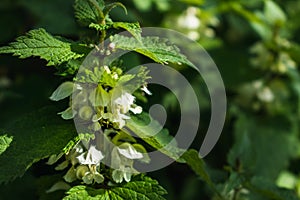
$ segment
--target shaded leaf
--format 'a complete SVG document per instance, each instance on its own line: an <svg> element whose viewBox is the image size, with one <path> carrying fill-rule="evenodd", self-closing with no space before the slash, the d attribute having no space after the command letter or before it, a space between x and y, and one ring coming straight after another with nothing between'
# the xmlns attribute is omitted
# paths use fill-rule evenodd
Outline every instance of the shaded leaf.
<svg viewBox="0 0 300 200"><path fill-rule="evenodd" d="M13 139L13 137L10 137L6 135L1 135L0 138L0 155L8 148Z"/></svg>
<svg viewBox="0 0 300 200"><path fill-rule="evenodd" d="M264 13L265 16L267 21L271 24L274 25L281 25L286 21L286 17L284 12L283 11L274 1L270 0L266 0L265 2Z"/></svg>
<svg viewBox="0 0 300 200"><path fill-rule="evenodd" d="M214 192L220 196L217 189L216 188L210 177L205 168L205 164L203 160L199 157L199 152L193 149L192 149L185 151L181 158L185 161L187 165L189 165L194 172L205 182L209 185Z"/></svg>
<svg viewBox="0 0 300 200"><path fill-rule="evenodd" d="M67 196L63 200L103 200L165 200L162 196L166 194L166 190L161 187L158 182L146 176L141 175L133 178L130 182L123 184L112 186L107 189L95 189L82 185L76 186L70 189L67 193Z"/></svg>
<svg viewBox="0 0 300 200"><path fill-rule="evenodd" d="M34 56L37 56L48 61L48 66L55 65L59 65L72 59L76 59L84 56L72 51L71 46L72 44L64 39L55 37L46 32L44 29L35 29L37 30L32 30L28 32L25 36L21 36L17 38L15 42L10 43L9 46L0 47L0 54L11 53L15 56L19 56L19 58L26 58Z"/></svg>
<svg viewBox="0 0 300 200"><path fill-rule="evenodd" d="M296 134L293 134L289 123L285 124L282 118L274 118L270 120L263 119L257 120L251 115L246 115L242 113L239 113L239 117L235 125L235 143L230 151L228 158L228 161L233 168L238 168L240 171L245 172L250 176L255 175L262 176L266 179L272 180L275 179L279 172L288 166L288 162L297 152L297 145L298 140Z"/></svg>
<svg viewBox="0 0 300 200"><path fill-rule="evenodd" d="M75 16L80 23L87 26L91 24L92 23L98 23L105 18L104 17L102 10L104 9L104 1L102 0L75 0L74 8L75 10Z"/></svg>
<svg viewBox="0 0 300 200"><path fill-rule="evenodd" d="M128 50L131 51L135 51L150 58L155 61L162 64L174 63L179 64L185 64L194 68L198 70L184 55L180 53L180 49L165 38L166 39L164 39L157 37L142 37L141 40L137 40L136 38L132 37L128 37L120 35L115 35L111 37L111 42L115 43L115 48L118 49Z"/></svg>
<svg viewBox="0 0 300 200"><path fill-rule="evenodd" d="M122 3L118 2L114 2L114 3L109 4L104 7L103 12L104 17L106 17L112 9L119 6L119 7L123 8L126 14L127 14L127 10L126 8Z"/></svg>
<svg viewBox="0 0 300 200"><path fill-rule="evenodd" d="M163 129L161 125L156 121L151 118L147 113L144 112L138 115L132 115L131 118L126 121L126 128L123 130L130 133L130 131L137 135L143 140L151 146L156 149L173 159L180 161L180 155L185 151L177 147L177 144L173 137L170 135L167 129Z"/></svg>
<svg viewBox="0 0 300 200"><path fill-rule="evenodd" d="M125 29L127 31L138 40L141 40L141 29L139 23L135 23L121 22L114 22L113 25L113 27L118 29L119 28Z"/></svg>
<svg viewBox="0 0 300 200"><path fill-rule="evenodd" d="M58 101L70 96L72 94L73 90L74 83L69 81L62 83L52 94L50 97L50 99L54 101Z"/></svg>
<svg viewBox="0 0 300 200"><path fill-rule="evenodd" d="M252 192L250 195L250 199L253 200L263 200L267 199L278 200L298 200L299 198L297 197L295 192L287 189L277 187L276 185L262 177L254 177L247 185L246 187Z"/></svg>
<svg viewBox="0 0 300 200"><path fill-rule="evenodd" d="M210 178L208 173L206 171L204 167L205 164L203 160L199 157L199 153L196 150L192 149L187 151L182 155L182 157L195 173L200 177L207 183L210 185L212 185L212 182Z"/></svg>
<svg viewBox="0 0 300 200"><path fill-rule="evenodd" d="M22 176L27 169L34 163L53 154L59 154L71 139L75 137L77 134L73 124L63 120L56 114L56 109L52 107L46 107L35 112L26 115L11 124L11 125L7 130L11 133L14 138L9 147L4 153L0 155L0 183L7 182L17 177Z"/></svg>

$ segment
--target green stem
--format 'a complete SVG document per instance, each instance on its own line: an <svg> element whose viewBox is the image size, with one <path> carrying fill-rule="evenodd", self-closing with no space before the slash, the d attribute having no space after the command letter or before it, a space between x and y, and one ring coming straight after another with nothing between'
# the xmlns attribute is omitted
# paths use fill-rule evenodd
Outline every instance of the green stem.
<svg viewBox="0 0 300 200"><path fill-rule="evenodd" d="M89 0L90 3L96 8L99 15L100 19L98 23L101 25L105 25L106 21L105 23L105 17L103 13L103 11L99 5L96 0ZM101 35L99 41L100 43L104 43L103 42L106 36L106 32L104 29L101 33Z"/></svg>
<svg viewBox="0 0 300 200"><path fill-rule="evenodd" d="M106 36L106 30L103 30L101 33L100 40L101 45L104 41Z"/></svg>
<svg viewBox="0 0 300 200"><path fill-rule="evenodd" d="M240 190L236 188L234 189L234 193L232 199L233 200L237 200L238 195L239 191Z"/></svg>

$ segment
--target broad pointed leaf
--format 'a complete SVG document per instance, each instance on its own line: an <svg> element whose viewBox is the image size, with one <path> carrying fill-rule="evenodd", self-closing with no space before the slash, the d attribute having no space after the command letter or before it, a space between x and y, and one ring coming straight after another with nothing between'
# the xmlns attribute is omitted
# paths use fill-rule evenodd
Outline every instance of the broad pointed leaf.
<svg viewBox="0 0 300 200"><path fill-rule="evenodd" d="M75 52L73 52L71 47L72 43L64 39L52 36L43 29L35 29L37 30L32 30L28 32L25 36L21 36L18 38L8 46L0 47L0 54L11 53L15 56L19 56L20 58L24 58L33 57L37 56L48 61L48 66L55 65L59 65L72 59L77 59L84 56L83 54L79 54Z"/></svg>
<svg viewBox="0 0 300 200"><path fill-rule="evenodd" d="M165 200L162 196L166 194L166 190L159 185L158 182L148 177L141 175L134 178L128 183L112 186L107 189L96 189L92 188L82 185L76 186L67 191L67 196L62 200L121 200Z"/></svg>
<svg viewBox="0 0 300 200"><path fill-rule="evenodd" d="M175 63L180 65L181 64L185 64L194 68L198 70L186 57L186 56L180 53L180 49L165 38L153 37L142 37L141 40L137 40L137 39L133 37L129 37L121 35L115 35L111 37L111 42L115 43L115 48L118 49L128 50L131 51L135 51L148 57L157 62L162 64Z"/></svg>
<svg viewBox="0 0 300 200"><path fill-rule="evenodd" d="M99 23L100 21L104 19L103 11L104 7L104 1L102 0L75 0L74 8L75 10L75 16L78 20L78 21L84 25L88 26L89 25L92 23Z"/></svg>

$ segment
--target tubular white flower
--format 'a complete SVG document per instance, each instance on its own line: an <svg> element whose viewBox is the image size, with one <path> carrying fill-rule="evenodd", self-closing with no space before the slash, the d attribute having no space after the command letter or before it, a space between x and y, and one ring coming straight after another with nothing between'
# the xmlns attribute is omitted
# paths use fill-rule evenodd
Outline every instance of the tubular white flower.
<svg viewBox="0 0 300 200"><path fill-rule="evenodd" d="M143 154L135 150L135 149L131 144L127 143L123 143L121 146L113 148L111 156L111 166L114 170L112 174L113 180L117 183L121 183L124 179L127 183L131 180L131 176L134 174L138 174L138 173L133 167L134 159L141 159L143 158Z"/></svg>
<svg viewBox="0 0 300 200"><path fill-rule="evenodd" d="M105 71L109 74L111 73L111 72L108 66L104 65L106 66L103 66Z"/></svg>
<svg viewBox="0 0 300 200"><path fill-rule="evenodd" d="M117 110L113 113L112 118L112 122L117 123L118 123L120 129L121 128L125 126L125 121L126 119L130 119L130 117L124 114L123 114L119 112L121 111Z"/></svg>
<svg viewBox="0 0 300 200"><path fill-rule="evenodd" d="M135 114L140 114L142 111L142 107L138 106L134 107L132 107L131 106L130 111Z"/></svg>
<svg viewBox="0 0 300 200"><path fill-rule="evenodd" d="M130 119L130 117L126 115L126 114L130 111L135 114L138 114L142 112L142 108L139 106L137 106L134 104L135 98L134 96L127 92L122 92L116 99L112 100L110 109L109 110L112 114L110 120L115 123L118 123L118 126L120 129L125 126L125 120Z"/></svg>
<svg viewBox="0 0 300 200"><path fill-rule="evenodd" d="M139 159L143 158L143 154L137 151L136 150L133 146L129 144L127 148L123 148L117 147L117 149L119 153L120 154L124 156L129 159ZM126 142L125 144L127 144Z"/></svg>
<svg viewBox="0 0 300 200"><path fill-rule="evenodd" d="M143 91L148 95L152 95L151 91L149 91L147 87L145 85L140 89Z"/></svg>
<svg viewBox="0 0 300 200"><path fill-rule="evenodd" d="M97 150L95 146L90 146L88 152L86 152L77 157L78 160L80 164L87 165L99 165L100 163L100 162L104 157L101 151Z"/></svg>
<svg viewBox="0 0 300 200"><path fill-rule="evenodd" d="M135 97L132 95L126 92L124 93L114 101L115 104L120 107L120 109L123 114L127 113L130 109L131 105L134 103Z"/></svg>

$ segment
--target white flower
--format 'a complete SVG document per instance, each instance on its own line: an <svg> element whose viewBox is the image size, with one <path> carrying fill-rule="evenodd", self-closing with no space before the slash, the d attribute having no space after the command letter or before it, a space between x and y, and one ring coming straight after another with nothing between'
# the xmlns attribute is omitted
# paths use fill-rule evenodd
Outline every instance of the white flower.
<svg viewBox="0 0 300 200"><path fill-rule="evenodd" d="M201 23L201 22L197 16L197 8L193 7L189 7L186 12L186 14L179 17L178 20L178 24L180 27L194 30L200 27Z"/></svg>
<svg viewBox="0 0 300 200"><path fill-rule="evenodd" d="M106 66L103 66L105 71L108 73L106 74L110 74L111 72L108 66L104 65Z"/></svg>
<svg viewBox="0 0 300 200"><path fill-rule="evenodd" d="M143 154L137 151L133 146L128 143L124 143L124 145L123 144L120 146L124 146L127 147L128 148L120 147L122 148L118 147L117 148L117 149L119 153L120 154L129 159L139 159L143 158Z"/></svg>
<svg viewBox="0 0 300 200"><path fill-rule="evenodd" d="M123 179L127 182L129 182L130 181L133 174L138 173L134 170L131 169L133 168L127 167L122 166L120 169L115 169L112 174L112 177L116 183L120 183L124 180Z"/></svg>
<svg viewBox="0 0 300 200"><path fill-rule="evenodd" d="M114 73L112 76L112 78L117 80L119 77L117 73Z"/></svg>
<svg viewBox="0 0 300 200"><path fill-rule="evenodd" d="M269 87L265 87L257 93L258 98L262 101L265 102L271 102L275 99L274 95L272 91Z"/></svg>
<svg viewBox="0 0 300 200"><path fill-rule="evenodd" d="M133 168L133 164L135 159L141 159L143 158L143 154L137 151L131 144L127 143L124 143L118 147L114 147L112 151L111 158L112 158L111 162L111 166L114 170L112 174L112 177L116 183L120 183L124 180L123 179L127 182L129 182L133 174L138 174L138 172Z"/></svg>
<svg viewBox="0 0 300 200"><path fill-rule="evenodd" d="M192 40L197 40L201 37L200 36L199 32L195 31L191 31L187 33L188 38L190 38Z"/></svg>
<svg viewBox="0 0 300 200"><path fill-rule="evenodd" d="M123 114L127 113L130 109L131 105L134 103L135 97L132 95L126 92L121 95L121 96L116 99L115 99L114 103L118 106L119 106L120 109Z"/></svg>
<svg viewBox="0 0 300 200"><path fill-rule="evenodd" d="M130 111L135 114L138 114L142 112L142 108L139 106L137 106L134 104L135 98L134 96L127 92L122 92L121 95L117 96L117 98L113 100L111 104L111 108L109 109L112 114L110 120L115 123L118 123L118 125L120 129L124 126L125 126L125 120L130 119L130 117L126 115L129 111Z"/></svg>
<svg viewBox="0 0 300 200"><path fill-rule="evenodd" d="M83 90L83 88L80 84L76 83L74 85L77 90Z"/></svg>
<svg viewBox="0 0 300 200"><path fill-rule="evenodd" d="M100 162L104 157L101 151L97 150L95 146L90 146L88 152L86 152L77 157L78 160L80 164L87 165L99 165L100 163Z"/></svg>
<svg viewBox="0 0 300 200"><path fill-rule="evenodd" d="M142 111L142 107L138 106L134 106L136 107L130 107L130 111L135 114L140 114Z"/></svg>
<svg viewBox="0 0 300 200"><path fill-rule="evenodd" d="M150 95L152 95L151 91L149 91L147 87L145 85L140 89L143 91L147 94Z"/></svg>
<svg viewBox="0 0 300 200"><path fill-rule="evenodd" d="M130 119L130 117L124 114L120 113L120 111L118 110L116 111L115 111L112 117L112 119L113 117L112 122L118 123L120 129L121 128L125 126L125 121L126 119Z"/></svg>

